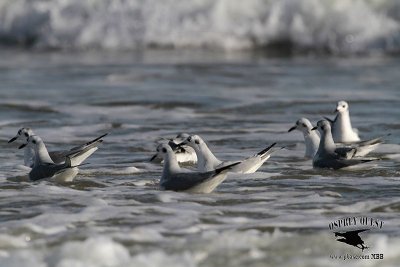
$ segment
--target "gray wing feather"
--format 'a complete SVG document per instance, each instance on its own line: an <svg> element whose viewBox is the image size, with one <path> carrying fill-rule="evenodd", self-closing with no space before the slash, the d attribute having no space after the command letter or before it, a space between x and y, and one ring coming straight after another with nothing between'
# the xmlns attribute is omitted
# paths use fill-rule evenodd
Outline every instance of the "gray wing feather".
<svg viewBox="0 0 400 267"><path fill-rule="evenodd" d="M109 133L106 133L82 145L78 146L75 147L69 150L61 151L54 151L49 153L50 156L54 163L55 163L59 164L64 162L66 157L70 156L75 157L73 156L81 155L85 153L91 149L98 146L98 144L102 142L102 138L106 136Z"/></svg>
<svg viewBox="0 0 400 267"><path fill-rule="evenodd" d="M352 147L339 147L335 149L335 152L338 156L338 158L342 158L349 159L353 158L357 151L357 149Z"/></svg>
<svg viewBox="0 0 400 267"><path fill-rule="evenodd" d="M187 190L206 181L207 180L212 178L216 175L214 171L209 171L211 172L197 173L184 173L174 174L162 183L162 184L159 185L166 190L181 191Z"/></svg>
<svg viewBox="0 0 400 267"><path fill-rule="evenodd" d="M52 164L40 164L32 169L29 175L30 180L34 181L47 178L50 178L56 174L66 169L70 168L64 164L60 165Z"/></svg>

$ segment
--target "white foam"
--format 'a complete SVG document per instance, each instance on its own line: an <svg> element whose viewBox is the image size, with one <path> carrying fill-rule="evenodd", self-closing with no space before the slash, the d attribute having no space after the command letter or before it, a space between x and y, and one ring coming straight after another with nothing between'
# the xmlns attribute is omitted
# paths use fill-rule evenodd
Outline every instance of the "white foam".
<svg viewBox="0 0 400 267"><path fill-rule="evenodd" d="M128 250L122 245L106 237L93 237L81 242L68 242L61 247L58 252L53 255L52 256L50 261L52 265L57 267L82 266L123 266L129 263L130 255Z"/></svg>
<svg viewBox="0 0 400 267"><path fill-rule="evenodd" d="M273 1L249 0L245 1L212 0L184 1L179 0L161 1L143 0L129 1L114 1L110 0L98 1L62 0L47 1L19 0L3 0L0 5L0 33L1 39L23 43L33 42L35 46L46 47L78 48L97 47L109 49L128 49L152 46L185 47L216 47L228 50L245 49L264 46L282 41L290 43L299 48L309 48L321 51L327 50L334 53L355 53L369 51L400 51L400 16L394 11L400 8L400 4L397 0L365 1L345 1L293 0Z"/></svg>

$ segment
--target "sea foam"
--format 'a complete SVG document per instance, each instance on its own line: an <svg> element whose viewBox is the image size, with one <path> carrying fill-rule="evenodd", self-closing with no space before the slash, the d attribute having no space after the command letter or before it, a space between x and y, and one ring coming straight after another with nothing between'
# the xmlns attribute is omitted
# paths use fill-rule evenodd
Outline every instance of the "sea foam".
<svg viewBox="0 0 400 267"><path fill-rule="evenodd" d="M195 1L177 0L156 1L152 0L104 0L100 1L78 0L57 0L51 1L29 0L3 0L0 4L0 44L28 46L37 48L86 49L98 48L103 49L121 50L153 47L182 48L208 48L228 50L254 49L270 47L280 50L326 52L336 54L347 54L381 52L385 53L400 52L400 2L396 0L355 1L286 0L278 1L256 0L239 1L219 0L199 0Z"/></svg>

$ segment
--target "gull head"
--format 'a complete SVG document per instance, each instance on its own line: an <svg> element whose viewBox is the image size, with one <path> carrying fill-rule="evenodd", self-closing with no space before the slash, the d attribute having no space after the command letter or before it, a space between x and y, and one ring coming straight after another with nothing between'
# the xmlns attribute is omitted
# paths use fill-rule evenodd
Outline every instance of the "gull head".
<svg viewBox="0 0 400 267"><path fill-rule="evenodd" d="M178 134L175 138L175 139L179 139L182 140L186 139L191 135L187 133L182 133Z"/></svg>
<svg viewBox="0 0 400 267"><path fill-rule="evenodd" d="M192 135L188 137L181 143L178 145L187 145L193 148L200 146L200 144L204 141L197 135Z"/></svg>
<svg viewBox="0 0 400 267"><path fill-rule="evenodd" d="M184 147L182 147L181 143L185 141L190 135L187 133L180 133L174 138L169 139L169 141L168 143L171 147L174 152L179 152L183 153L187 151L186 150Z"/></svg>
<svg viewBox="0 0 400 267"><path fill-rule="evenodd" d="M349 108L349 106L347 102L345 101L339 101L337 104L336 108L334 112L337 113L341 113L347 111Z"/></svg>
<svg viewBox="0 0 400 267"><path fill-rule="evenodd" d="M25 138L27 140L30 136L34 135L34 134L31 128L28 128L24 127L20 129L19 129L16 136L15 136L8 141L8 143L14 142L16 140L20 138Z"/></svg>
<svg viewBox="0 0 400 267"><path fill-rule="evenodd" d="M296 124L287 131L290 132L294 130L298 130L304 133L309 133L313 127L311 123L308 119L304 118L300 118L302 119L297 120Z"/></svg>
<svg viewBox="0 0 400 267"><path fill-rule="evenodd" d="M157 155L161 155L164 159L168 157L168 155L173 154L174 154L174 153L171 147L168 143L164 143L159 145L158 145L156 150L157 152L156 156Z"/></svg>
<svg viewBox="0 0 400 267"><path fill-rule="evenodd" d="M43 142L41 138L39 136L35 135L32 135L27 138L26 143L22 144L19 148L20 149L24 148L26 146L35 147L39 144Z"/></svg>
<svg viewBox="0 0 400 267"><path fill-rule="evenodd" d="M316 130L318 129L321 133L325 133L326 132L331 131L331 127L330 123L326 120L320 120L319 122L318 120L317 126L316 126L310 130Z"/></svg>

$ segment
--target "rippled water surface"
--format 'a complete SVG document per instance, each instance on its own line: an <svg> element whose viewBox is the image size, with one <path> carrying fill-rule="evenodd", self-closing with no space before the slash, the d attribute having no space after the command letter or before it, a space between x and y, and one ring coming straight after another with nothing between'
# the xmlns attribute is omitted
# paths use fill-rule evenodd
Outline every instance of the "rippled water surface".
<svg viewBox="0 0 400 267"><path fill-rule="evenodd" d="M384 260L350 260L345 263L351 266L397 266L400 261L400 177L399 72L400 64L397 58L374 57L368 58L271 58L261 54L182 51L68 53L4 51L0 56L0 266L295 266L337 266L343 262L329 258L333 254L362 254L361 250L336 241L328 227L329 223L341 217L366 216L384 220L383 228L362 236L369 247L365 254L384 253ZM148 161L155 151L155 141L162 137L171 137L183 131L201 135L220 159L234 160L252 155L273 142L288 148L276 152L256 174L232 175L211 194L204 195L159 191L157 185L163 166ZM337 100L349 100L353 125L358 128L363 138L371 138L387 134L386 143L372 154L383 159L354 170L341 171L313 170L310 161L303 160L304 146L300 132L286 132L299 117L309 117L314 123L323 116L332 116ZM88 159L73 183L61 185L51 181L29 182L20 181L25 172L22 167L23 153L7 141L23 126L32 127L43 139L50 150L72 147L104 133L109 133L98 151Z"/></svg>

